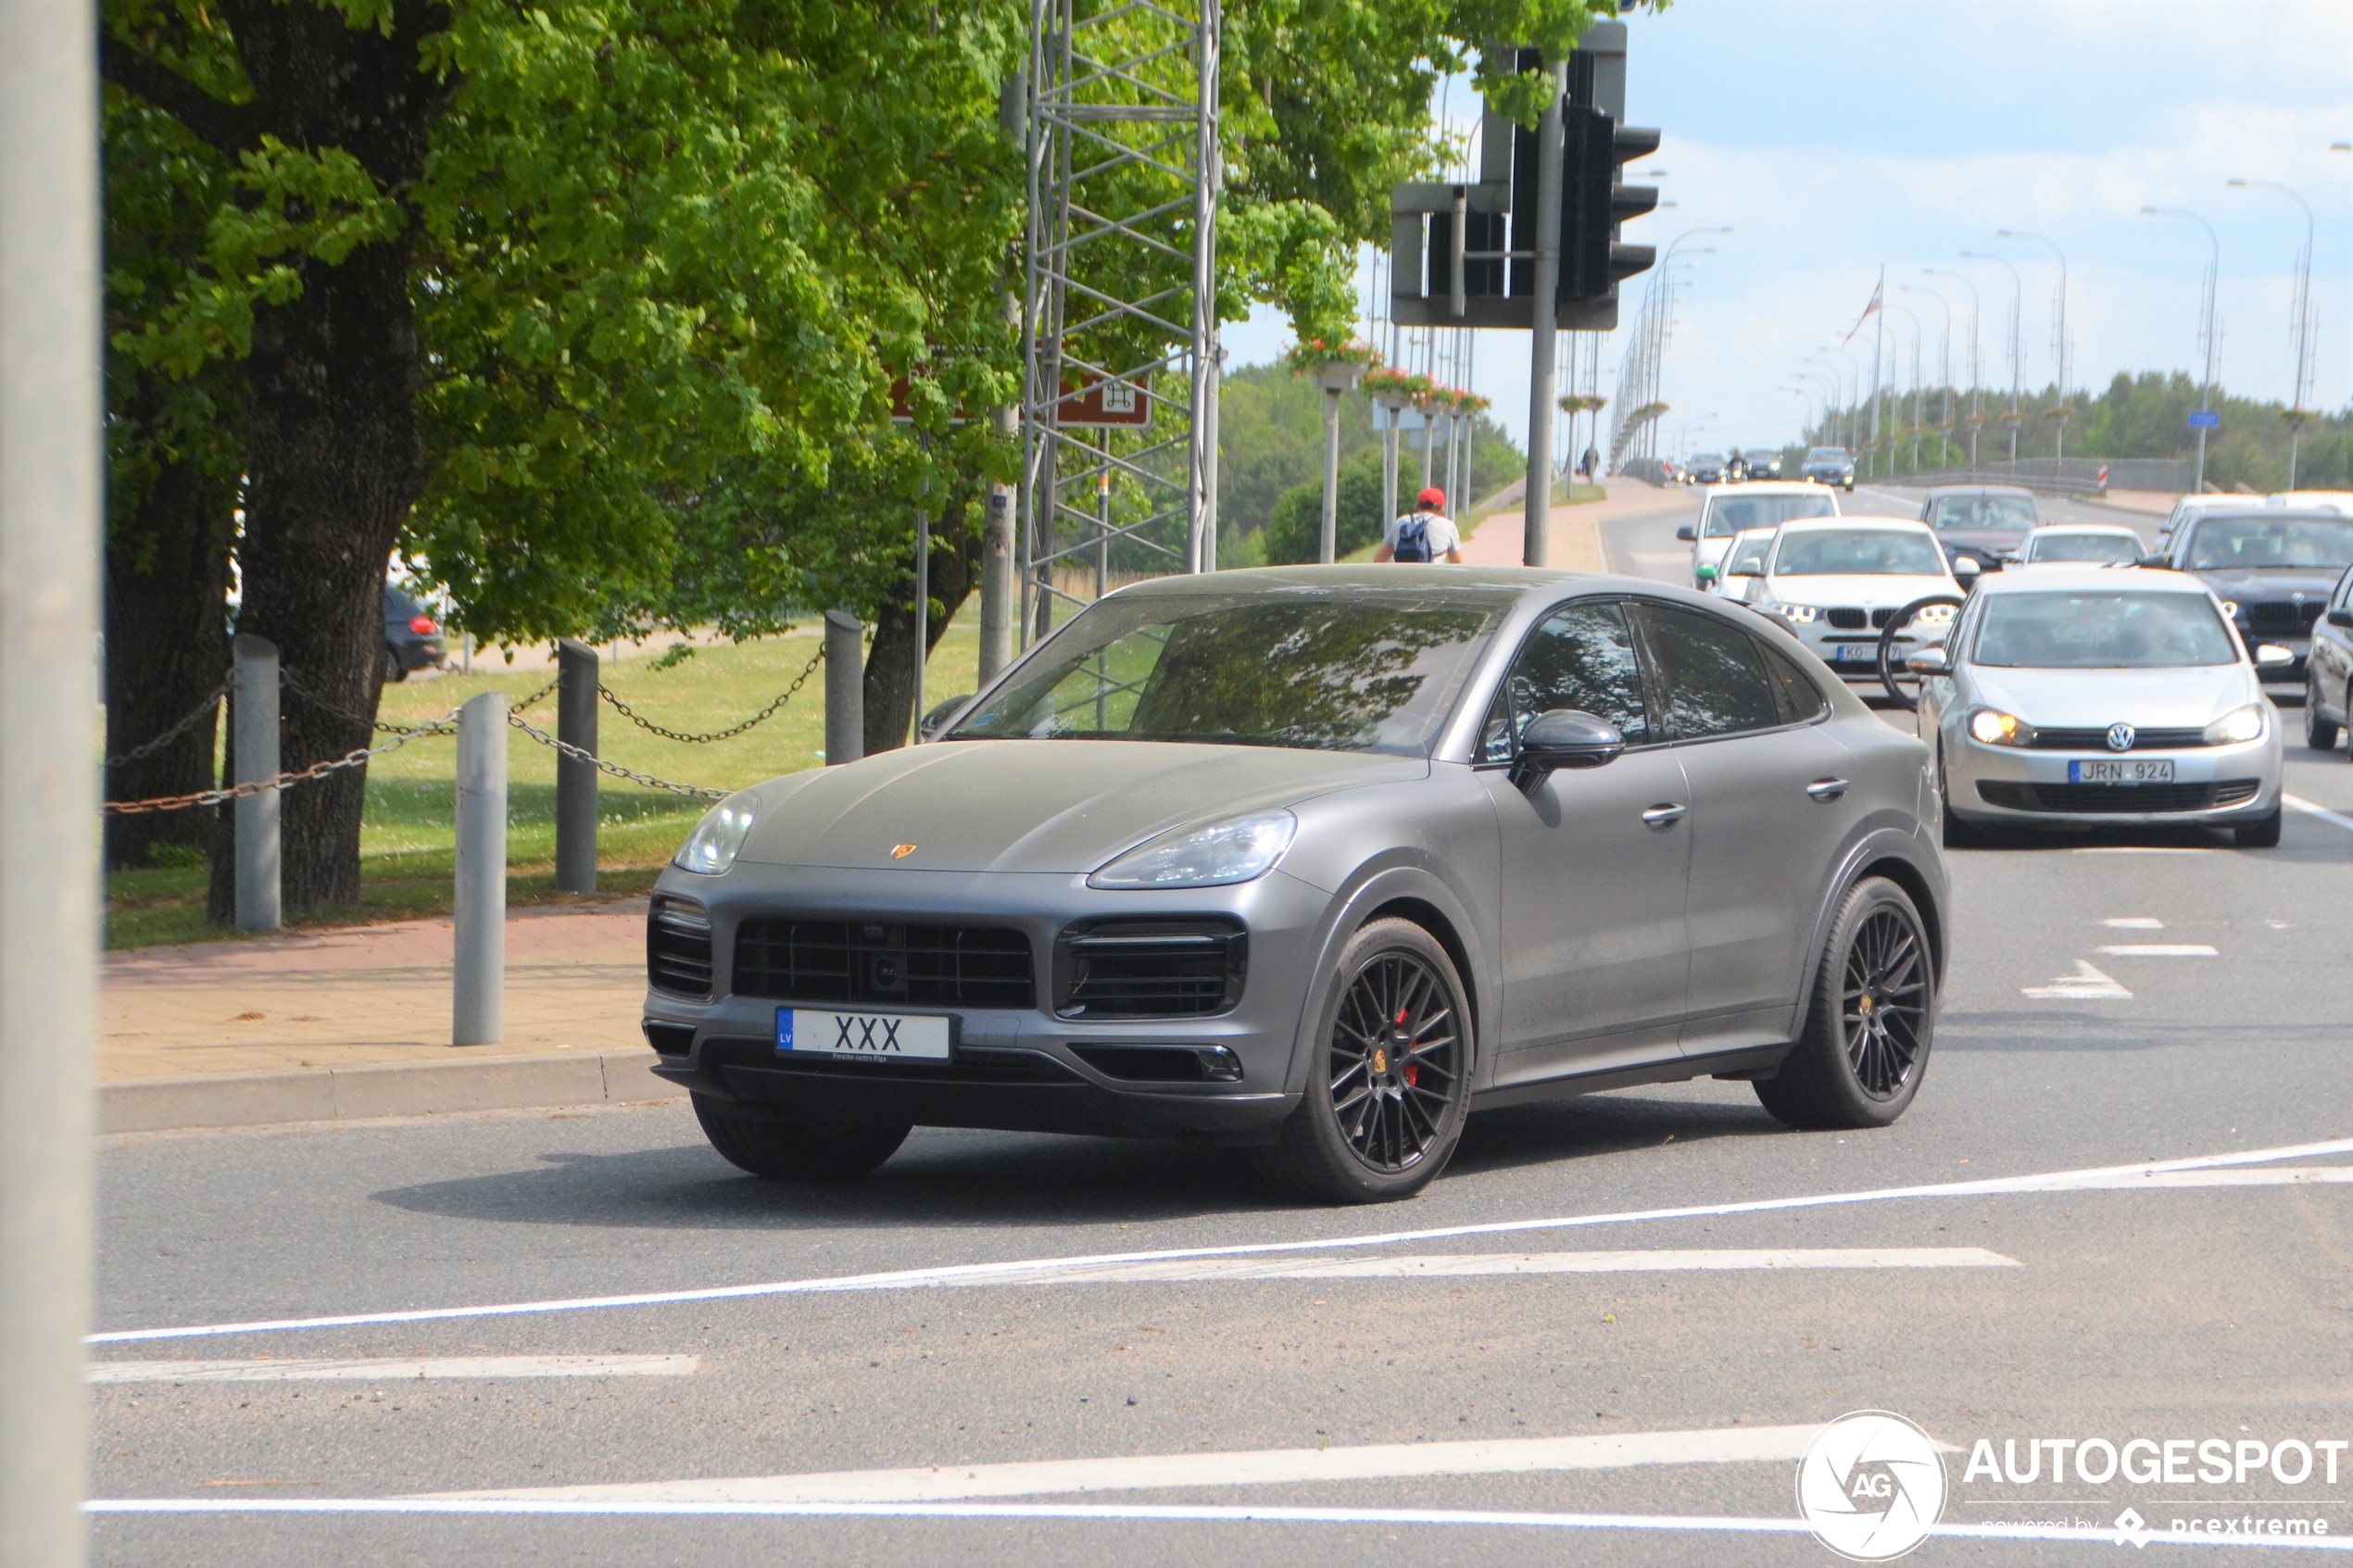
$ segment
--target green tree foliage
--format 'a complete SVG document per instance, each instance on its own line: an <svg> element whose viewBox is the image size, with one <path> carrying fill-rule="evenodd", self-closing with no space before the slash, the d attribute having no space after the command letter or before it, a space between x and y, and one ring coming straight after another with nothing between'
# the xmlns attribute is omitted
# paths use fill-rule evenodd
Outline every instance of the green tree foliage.
<svg viewBox="0 0 2353 1568"><path fill-rule="evenodd" d="M1340 558L1378 543L1387 523L1381 513L1381 451L1377 442L1358 451L1341 463L1336 520L1337 553ZM1319 472L1315 479L1287 488L1277 500L1265 531L1265 559L1271 564L1312 563L1319 558L1323 485ZM1503 431L1481 418L1472 455L1473 477L1470 497L1449 497L1449 514L1466 525L1471 503L1525 474L1527 461ZM1401 449L1398 490L1400 511L1409 509L1420 488L1418 453Z"/></svg>

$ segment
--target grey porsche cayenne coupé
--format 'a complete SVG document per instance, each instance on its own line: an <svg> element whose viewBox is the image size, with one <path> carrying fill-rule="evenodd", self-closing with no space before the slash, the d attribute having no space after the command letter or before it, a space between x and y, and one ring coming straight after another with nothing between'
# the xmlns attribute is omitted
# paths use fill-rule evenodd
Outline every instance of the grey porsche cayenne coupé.
<svg viewBox="0 0 2353 1568"><path fill-rule="evenodd" d="M1474 1109L1704 1074L1751 1081L1768 1111L1797 1126L1872 1127L1897 1118L1926 1070L1944 951L1945 872L1923 816L1925 746L1880 721L1789 633L1742 609L1648 582L1530 571L1377 567L1244 571L1145 582L1096 602L1006 671L933 743L759 784L711 810L658 884L649 916L646 1032L721 1154L756 1174L799 1179L862 1174L884 1161L914 1124L1224 1139L1289 1191L1335 1202L1411 1195L1443 1168Z"/></svg>

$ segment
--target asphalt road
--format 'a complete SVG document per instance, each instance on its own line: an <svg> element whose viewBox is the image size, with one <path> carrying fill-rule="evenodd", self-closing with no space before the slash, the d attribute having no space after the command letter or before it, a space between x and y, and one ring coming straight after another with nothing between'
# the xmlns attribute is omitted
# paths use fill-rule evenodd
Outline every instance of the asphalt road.
<svg viewBox="0 0 2353 1568"><path fill-rule="evenodd" d="M2353 1438L2353 1113L2345 1086L2353 981L2341 896L2353 849L2353 764L2291 749L2290 789L2305 801L2273 852L2183 834L2030 843L1954 856L1953 962L1927 1084L1906 1120L1877 1134L1792 1134L1767 1119L1744 1085L1700 1081L1478 1117L1450 1173L1412 1204L1334 1212L1270 1202L1228 1154L1197 1146L922 1131L875 1177L842 1188L776 1188L733 1173L675 1107L112 1139L105 1154L100 1327L120 1332L325 1317L361 1321L97 1345L95 1491L163 1508L95 1519L94 1560L109 1563L793 1562L1811 1563L1834 1561L1793 1523L1794 1455L1821 1423L1861 1408L1899 1411L1948 1446L1945 1525L2000 1529L1927 1540L1913 1562L2011 1563L2112 1561L2111 1524L2129 1505L2164 1537L2174 1519L2314 1520L2353 1537L2353 1451L2294 1485L2261 1467L2216 1482L2010 1480L1969 1462L1980 1438L2023 1468L2035 1438L2309 1444ZM1671 514L1612 529L1613 564L1642 571L1672 547ZM384 1314L537 1303L547 1310L385 1322ZM2088 1179L2061 1174L2152 1161L2190 1167ZM2032 1531L2095 1524L2082 1540L2013 1537ZM555 1488L532 1499L430 1500Z"/></svg>

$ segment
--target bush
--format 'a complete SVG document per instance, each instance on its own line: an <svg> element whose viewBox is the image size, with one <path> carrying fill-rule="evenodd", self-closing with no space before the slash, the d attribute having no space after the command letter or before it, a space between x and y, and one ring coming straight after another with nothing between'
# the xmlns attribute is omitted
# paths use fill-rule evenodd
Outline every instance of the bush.
<svg viewBox="0 0 2353 1568"><path fill-rule="evenodd" d="M1381 515L1382 459L1378 446L1359 452L1340 464L1337 517L1337 556L1341 558L1379 542L1386 524ZM1323 483L1318 480L1291 486L1279 495L1265 531L1266 558L1270 564L1313 563L1319 559ZM1401 508L1409 498L1403 492L1404 475L1401 473Z"/></svg>

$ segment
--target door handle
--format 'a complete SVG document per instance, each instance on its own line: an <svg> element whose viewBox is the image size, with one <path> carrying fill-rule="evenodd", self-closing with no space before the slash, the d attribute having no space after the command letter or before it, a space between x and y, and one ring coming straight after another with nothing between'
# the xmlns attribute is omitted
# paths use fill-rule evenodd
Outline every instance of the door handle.
<svg viewBox="0 0 2353 1568"><path fill-rule="evenodd" d="M1661 803L1646 809L1641 815L1645 825L1655 829L1667 827L1687 815L1688 809L1685 805L1675 803Z"/></svg>
<svg viewBox="0 0 2353 1568"><path fill-rule="evenodd" d="M1844 794L1849 787L1849 782L1842 778L1830 777L1817 780L1805 786L1806 793L1816 801L1829 801L1837 799Z"/></svg>

